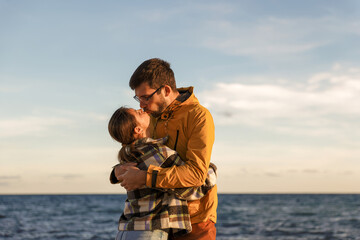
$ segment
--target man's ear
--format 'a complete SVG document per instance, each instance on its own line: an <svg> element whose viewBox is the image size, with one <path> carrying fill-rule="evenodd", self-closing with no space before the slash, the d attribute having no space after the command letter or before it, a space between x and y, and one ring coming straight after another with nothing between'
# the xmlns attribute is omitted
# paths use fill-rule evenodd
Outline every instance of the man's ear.
<svg viewBox="0 0 360 240"><path fill-rule="evenodd" d="M168 85L164 85L165 92L165 96L169 96L172 91L172 88Z"/></svg>

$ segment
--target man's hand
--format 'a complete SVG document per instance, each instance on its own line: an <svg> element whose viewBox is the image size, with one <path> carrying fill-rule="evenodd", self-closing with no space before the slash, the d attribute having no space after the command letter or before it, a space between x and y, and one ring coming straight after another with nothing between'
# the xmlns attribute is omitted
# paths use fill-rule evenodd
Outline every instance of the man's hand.
<svg viewBox="0 0 360 240"><path fill-rule="evenodd" d="M127 171L127 167L132 166L136 166L137 164L138 163L128 162L130 163L126 163L119 165L118 165L114 168L114 172L116 177L119 181L120 182L123 180L120 180L122 174L123 174Z"/></svg>
<svg viewBox="0 0 360 240"><path fill-rule="evenodd" d="M124 166L125 170L126 169L125 173L121 174L118 178L118 179L121 183L121 187L122 185L127 191L131 191L142 187L146 184L146 171L140 170L139 168L132 166Z"/></svg>

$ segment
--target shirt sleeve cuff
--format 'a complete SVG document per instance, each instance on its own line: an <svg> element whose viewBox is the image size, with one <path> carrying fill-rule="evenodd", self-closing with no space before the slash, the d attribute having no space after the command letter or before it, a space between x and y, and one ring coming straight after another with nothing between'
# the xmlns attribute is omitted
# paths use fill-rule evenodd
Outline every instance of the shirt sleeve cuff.
<svg viewBox="0 0 360 240"><path fill-rule="evenodd" d="M110 176L110 182L113 184L119 183L118 179L116 178L114 168L113 168L111 173Z"/></svg>
<svg viewBox="0 0 360 240"><path fill-rule="evenodd" d="M155 165L150 165L148 168L146 178L146 186L151 188L155 188L156 186L157 179L158 173L161 168L162 167L153 166Z"/></svg>

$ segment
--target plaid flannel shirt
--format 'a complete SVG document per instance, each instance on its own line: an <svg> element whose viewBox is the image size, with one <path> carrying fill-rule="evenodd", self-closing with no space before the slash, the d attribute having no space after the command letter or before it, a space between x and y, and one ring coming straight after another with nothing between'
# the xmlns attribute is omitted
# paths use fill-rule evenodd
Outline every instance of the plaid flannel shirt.
<svg viewBox="0 0 360 240"><path fill-rule="evenodd" d="M145 187L127 192L127 199L125 203L124 211L119 220L119 230L131 231L139 230L172 229L174 236L181 235L191 232L191 225L190 216L188 211L187 200L194 200L199 199L205 195L216 183L216 166L211 162L205 183L199 187L169 189L151 188ZM174 166L179 166L185 164L174 150L168 148L165 144L168 138L167 137L155 140L150 138L137 139L133 144L136 150L140 150L143 154L138 154L136 159L138 168L146 171L150 165L160 166L164 168ZM110 178L112 183L116 183L118 179L114 178L113 172ZM130 154L131 150L131 146L126 146L125 153ZM124 163L122 160L120 164Z"/></svg>

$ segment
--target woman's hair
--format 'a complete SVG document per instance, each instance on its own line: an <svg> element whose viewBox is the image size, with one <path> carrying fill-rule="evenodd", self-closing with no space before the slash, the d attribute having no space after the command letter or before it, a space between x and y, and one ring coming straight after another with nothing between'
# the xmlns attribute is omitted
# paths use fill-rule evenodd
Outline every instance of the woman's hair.
<svg viewBox="0 0 360 240"><path fill-rule="evenodd" d="M123 145L118 154L118 159L120 163L131 162L136 162L137 156L143 152L136 150L132 144L136 140L134 136L134 130L137 125L136 118L129 112L130 108L122 107L116 110L112 116L109 121L108 128L110 134L113 139L119 142ZM130 151L126 151L127 145L130 145Z"/></svg>
<svg viewBox="0 0 360 240"><path fill-rule="evenodd" d="M135 139L134 134L134 130L137 125L137 123L135 117L128 111L131 109L124 107L120 107L120 108L116 110L112 116L109 121L108 128L109 133L113 139L125 145L131 144Z"/></svg>

